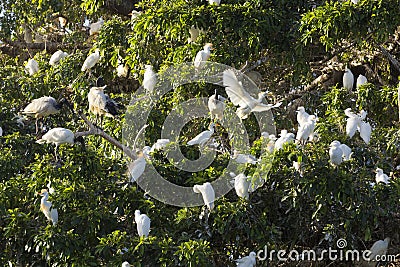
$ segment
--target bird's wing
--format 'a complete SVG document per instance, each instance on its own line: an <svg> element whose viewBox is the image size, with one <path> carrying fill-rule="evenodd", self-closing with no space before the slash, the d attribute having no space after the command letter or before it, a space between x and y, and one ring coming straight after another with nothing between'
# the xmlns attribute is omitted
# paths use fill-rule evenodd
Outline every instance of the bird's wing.
<svg viewBox="0 0 400 267"><path fill-rule="evenodd" d="M106 103L105 108L109 114L113 115L117 115L118 113L118 104L112 99L107 95L105 94L106 99Z"/></svg>
<svg viewBox="0 0 400 267"><path fill-rule="evenodd" d="M208 130L206 131L204 131L186 143L189 145L199 144L200 143L208 140L211 136L213 132Z"/></svg>
<svg viewBox="0 0 400 267"><path fill-rule="evenodd" d="M350 108L347 108L344 112L347 117L352 118L353 118L358 116L356 114L352 112Z"/></svg>
<svg viewBox="0 0 400 267"><path fill-rule="evenodd" d="M210 183L206 183L208 184L205 184L203 192L202 192L204 203L211 209L213 208L213 204L215 199L215 192L211 184Z"/></svg>
<svg viewBox="0 0 400 267"><path fill-rule="evenodd" d="M57 224L58 220L58 210L56 209L51 209L50 215L52 223L53 223L53 225Z"/></svg>
<svg viewBox="0 0 400 267"><path fill-rule="evenodd" d="M273 105L272 104L268 104L260 103L261 104L257 104L252 110L254 112L261 112L271 110L269 109L273 108Z"/></svg>
<svg viewBox="0 0 400 267"><path fill-rule="evenodd" d="M135 182L143 173L145 169L146 163L145 159L143 157L139 157L139 158L132 162L128 165L129 172L131 176L130 182Z"/></svg>
<svg viewBox="0 0 400 267"><path fill-rule="evenodd" d="M140 215L138 226L139 225L140 225L142 234L146 236L147 236L150 231L150 225L151 221L149 217L147 215L144 214Z"/></svg>
<svg viewBox="0 0 400 267"><path fill-rule="evenodd" d="M223 72L223 85L225 86L225 90L229 98L234 105L237 106L239 105L240 107L245 108L254 105L255 100L248 92L244 90L242 85L238 80L236 76L232 70L228 69Z"/></svg>
<svg viewBox="0 0 400 267"><path fill-rule="evenodd" d="M346 134L351 138L353 137L357 129L358 123L358 118L356 117L350 117L347 119L346 128Z"/></svg>
<svg viewBox="0 0 400 267"><path fill-rule="evenodd" d="M363 139L366 144L369 144L372 130L371 126L369 122L361 122L360 127L360 135L362 139Z"/></svg>
<svg viewBox="0 0 400 267"><path fill-rule="evenodd" d="M243 257L239 259L236 260L237 265L238 264L237 266L247 266L247 265L249 262L249 256L244 256L246 257Z"/></svg>

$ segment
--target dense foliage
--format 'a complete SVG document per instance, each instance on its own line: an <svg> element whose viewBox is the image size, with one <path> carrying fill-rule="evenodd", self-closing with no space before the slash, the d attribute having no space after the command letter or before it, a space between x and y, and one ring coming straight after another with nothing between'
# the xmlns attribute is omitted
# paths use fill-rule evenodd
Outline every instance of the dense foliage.
<svg viewBox="0 0 400 267"><path fill-rule="evenodd" d="M347 1L301 1L225 0L218 6L200 0L98 1L31 0L5 0L0 3L1 11L0 18L0 126L4 130L0 140L0 264L12 266L120 266L125 260L134 266L236 266L233 260L263 249L320 249L336 246L336 239L347 239L349 249L367 249L378 239L392 237L388 254L400 254L400 137L397 88L400 65L396 59L400 59L400 0L360 0L358 4ZM125 113L134 94L142 83L145 64L151 64L160 74L173 64L190 62L208 41L215 45L209 61L225 64L248 73L257 69L262 79L254 80L261 90L269 90L268 102L282 101L283 105L273 111L277 133L282 129L297 132L296 108L303 105L309 113L318 115L317 131L318 139L303 146L290 144L270 155L262 154L266 139L261 137L255 116L251 115L244 123L248 131L252 154L261 158L261 170L246 164L245 173L254 180L262 172L265 184L252 193L248 201L238 197L234 190L217 200L207 222L200 218L202 207L175 207L155 200L130 180L127 170L127 157L111 143L99 136L84 136L85 145L61 145L58 149L62 162L55 162L54 146L36 144L35 119L20 120L21 110L35 98L50 95L57 99L66 98L73 104L73 111L64 106L60 113L45 118L43 131L62 126L76 132L84 132L89 128L77 111L83 112L94 123L97 118L88 112L87 94L101 75L107 85L106 92L124 106L115 118L102 118L101 126L107 134L122 142ZM194 97L208 97L217 89L226 97L223 88L215 85L196 83L181 86L162 97L151 114L145 134L146 144L151 146L158 138L165 118L177 104ZM193 173L181 171L168 161L164 152L156 151L151 162L167 180L188 187L214 180L225 172L230 156L228 152L218 152L212 164L203 171ZM368 111L367 120L373 127L371 141L367 146L357 133L351 140L346 134L345 108L358 112L362 109ZM208 127L211 118L198 118L183 127L178 143L187 158L198 158L199 149L185 145L187 141ZM332 140L339 140L353 149L353 158L337 167L330 166L328 150ZM59 221L54 227L39 210L40 198L36 192L52 187L56 191L48 198L58 210ZM346 64L356 76L361 73L368 77L368 83L350 92L342 87L342 74ZM151 231L148 238L138 237L134 218L137 208L151 218ZM95 48L100 48L101 60L90 72L81 72L82 62ZM85 21L96 22L101 16L105 22L98 35L89 36ZM376 180L374 170L380 166L391 178L389 184L370 185ZM54 67L48 64L51 54L60 48L70 54ZM28 58L34 58L39 64L39 72L31 76L24 71ZM129 75L125 78L117 76L116 68L121 61L129 66ZM195 42L188 43L189 31L192 26L203 30ZM218 125L217 137L230 147L227 131ZM129 7L134 6L142 12L136 19L131 19ZM59 27L58 16L68 18L66 28ZM293 166L293 161L301 162L301 174ZM267 261L258 261L256 266L267 266ZM295 266L298 262L284 263ZM284 264L275 260L273 264Z"/></svg>

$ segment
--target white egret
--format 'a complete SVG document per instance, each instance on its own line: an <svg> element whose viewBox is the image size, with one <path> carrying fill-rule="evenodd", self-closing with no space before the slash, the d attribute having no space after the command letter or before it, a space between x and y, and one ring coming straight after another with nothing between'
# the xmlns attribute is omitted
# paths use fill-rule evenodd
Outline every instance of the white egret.
<svg viewBox="0 0 400 267"><path fill-rule="evenodd" d="M362 85L366 84L368 82L366 77L364 75L360 74L357 79L356 84L356 88L360 87Z"/></svg>
<svg viewBox="0 0 400 267"><path fill-rule="evenodd" d="M212 122L209 126L209 130L204 131L199 134L195 137L189 141L188 140L187 145L198 145L202 146L210 139L214 132L214 128L215 124L213 123Z"/></svg>
<svg viewBox="0 0 400 267"><path fill-rule="evenodd" d="M100 57L100 51L99 49L95 49L95 51L88 56L85 60L81 68L81 71L84 71L89 70L95 66L95 64L99 61Z"/></svg>
<svg viewBox="0 0 400 267"><path fill-rule="evenodd" d="M189 30L190 37L188 39L188 43L195 43L195 42L197 39L200 33L204 32L203 31L198 29L194 26L191 26L191 28Z"/></svg>
<svg viewBox="0 0 400 267"><path fill-rule="evenodd" d="M102 26L103 26L104 22L103 18L99 18L98 22L92 23L88 26L90 27L89 34L92 35L97 34L99 33Z"/></svg>
<svg viewBox="0 0 400 267"><path fill-rule="evenodd" d="M234 177L234 187L237 195L242 198L249 199L249 188L251 183L248 179L248 177L243 173L238 174L240 175L235 175L234 173L230 173L230 175Z"/></svg>
<svg viewBox="0 0 400 267"><path fill-rule="evenodd" d="M120 57L118 57L118 65L116 69L117 73L118 78L119 77L125 78L128 76L129 68L127 64L126 66L123 62L122 58Z"/></svg>
<svg viewBox="0 0 400 267"><path fill-rule="evenodd" d="M361 121L358 129L360 133L360 136L366 144L369 144L372 131L372 128L369 122L365 122Z"/></svg>
<svg viewBox="0 0 400 267"><path fill-rule="evenodd" d="M331 165L337 166L341 164L343 160L343 152L340 147L340 142L336 140L330 144L329 154L330 158Z"/></svg>
<svg viewBox="0 0 400 267"><path fill-rule="evenodd" d="M51 143L55 144L55 152L56 160L58 160L58 156L57 151L59 145L62 144L74 144L76 140L75 139L74 133L70 130L65 128L53 128L43 135L41 139L37 140L36 143L42 144L47 143Z"/></svg>
<svg viewBox="0 0 400 267"><path fill-rule="evenodd" d="M29 59L26 65L25 64L25 68L29 74L30 75L32 76L33 75L39 71L39 65L37 61L33 59Z"/></svg>
<svg viewBox="0 0 400 267"><path fill-rule="evenodd" d="M64 29L66 26L68 21L67 20L65 17L59 16L58 19L58 21L60 28Z"/></svg>
<svg viewBox="0 0 400 267"><path fill-rule="evenodd" d="M153 67L150 65L145 65L145 71L143 81L143 86L148 93L152 93L157 83L157 74L153 71Z"/></svg>
<svg viewBox="0 0 400 267"><path fill-rule="evenodd" d="M55 52L51 57L49 61L49 64L53 66L59 63L59 61L66 57L67 55L68 57L68 53L61 51L63 50L59 50Z"/></svg>
<svg viewBox="0 0 400 267"><path fill-rule="evenodd" d="M275 107L279 107L282 103L278 103L274 105L270 104L266 104L262 103L262 101L266 92L260 92L257 99L253 98L248 92L244 90L242 84L237 78L233 70L229 69L223 72L223 85L225 86L225 90L229 98L234 105L239 107L235 113L242 119L246 119L251 112L260 112L269 110Z"/></svg>
<svg viewBox="0 0 400 267"><path fill-rule="evenodd" d="M380 261L381 260L383 255L386 255L389 244L391 239L388 237L387 237L383 240L379 240L375 242L369 250L372 253L369 255L369 259L372 261L374 261L374 266L376 265L376 261Z"/></svg>
<svg viewBox="0 0 400 267"><path fill-rule="evenodd" d="M303 124L300 124L296 137L296 142L298 142L302 144L305 144L309 138L309 137L313 135L316 125L316 123L317 119L315 115L309 115L309 116L306 122L303 122Z"/></svg>
<svg viewBox="0 0 400 267"><path fill-rule="evenodd" d="M275 142L275 149L278 150L282 149L284 144L290 143L294 142L295 136L293 133L288 133L288 131L283 129L284 130L281 130L280 136Z"/></svg>
<svg viewBox="0 0 400 267"><path fill-rule="evenodd" d="M139 210L136 210L135 213L135 221L137 225L137 231L139 236L141 237L143 236L147 238L149 234L150 230L150 225L151 221L149 217L145 214L141 214Z"/></svg>
<svg viewBox="0 0 400 267"><path fill-rule="evenodd" d="M267 147L267 151L268 153L272 153L274 150L275 146L275 142L277 139L275 135L273 134L270 135L270 134L266 132L262 132L264 133L261 133L261 136L266 139L268 140L267 146L265 147Z"/></svg>
<svg viewBox="0 0 400 267"><path fill-rule="evenodd" d="M359 0L351 0L351 1L353 4L357 4Z"/></svg>
<svg viewBox="0 0 400 267"><path fill-rule="evenodd" d="M156 150L161 150L166 147L169 143L170 143L172 142L168 139L158 139L152 146L150 152L154 152Z"/></svg>
<svg viewBox="0 0 400 267"><path fill-rule="evenodd" d="M106 85L102 87L92 87L89 92L88 97L89 107L89 111L96 115L96 117L99 116L105 115L105 116L113 118L118 112L118 108L117 103L104 93L104 89L106 88Z"/></svg>
<svg viewBox="0 0 400 267"><path fill-rule="evenodd" d="M225 107L225 103L224 102L226 99L220 95L217 94L217 90L215 90L215 94L209 97L208 102L208 108L211 114L212 119L213 118L215 118L218 120L222 120Z"/></svg>
<svg viewBox="0 0 400 267"><path fill-rule="evenodd" d="M121 267L129 267L132 265L128 264L130 263L126 261L124 262L123 262Z"/></svg>
<svg viewBox="0 0 400 267"><path fill-rule="evenodd" d="M220 5L220 0L208 0L209 4L212 5Z"/></svg>
<svg viewBox="0 0 400 267"><path fill-rule="evenodd" d="M376 183L382 182L386 184L389 184L389 179L390 179L388 175L384 173L382 169L381 168L377 168L376 171Z"/></svg>
<svg viewBox="0 0 400 267"><path fill-rule="evenodd" d="M215 196L215 192L212 186L209 182L207 182L200 185L194 185L193 187L193 191L196 193L201 193L205 204L208 208L211 211L214 207Z"/></svg>
<svg viewBox="0 0 400 267"><path fill-rule="evenodd" d="M43 212L47 219L53 223L53 226L57 224L58 220L58 213L57 209L52 208L52 203L48 201L48 199L49 195L47 190L45 189L42 190L42 191L38 193L42 197L40 206L40 210Z"/></svg>
<svg viewBox="0 0 400 267"><path fill-rule="evenodd" d="M352 91L354 82L354 76L350 69L349 70L346 66L345 71L343 77L343 87L347 89L350 93Z"/></svg>
<svg viewBox="0 0 400 267"><path fill-rule="evenodd" d="M236 261L237 267L254 267L256 264L256 253L252 251L249 255L242 258L237 259Z"/></svg>
<svg viewBox="0 0 400 267"><path fill-rule="evenodd" d="M242 154L238 152L240 151L235 150L233 155L232 158L235 159L236 162L243 164L249 163L250 164L256 164L258 163L258 159L255 156L247 154Z"/></svg>
<svg viewBox="0 0 400 267"><path fill-rule="evenodd" d="M137 19L142 13L142 12L136 10L132 10L131 13L127 14L130 15L131 15L131 20L133 21Z"/></svg>
<svg viewBox="0 0 400 267"><path fill-rule="evenodd" d="M194 60L194 67L197 69L204 67L206 61L210 58L212 47L213 45L210 43L206 43L203 48L203 50L199 51L196 55L195 59Z"/></svg>
<svg viewBox="0 0 400 267"><path fill-rule="evenodd" d="M145 155L143 151L139 151L138 156L137 154L137 159L130 163L129 162L128 168L130 175L130 182L135 182L143 173L145 169L146 165Z"/></svg>
<svg viewBox="0 0 400 267"><path fill-rule="evenodd" d="M31 103L26 106L22 113L23 114L30 116L35 117L36 133L38 133L38 120L41 118L46 117L50 115L58 113L61 109L65 101L66 100L62 99L59 104L53 97L48 96L44 96L37 99L34 99Z"/></svg>
<svg viewBox="0 0 400 267"><path fill-rule="evenodd" d="M296 112L297 114L296 116L298 124L301 126L307 122L308 122L308 121L310 114L309 114L306 112L304 107L303 106L299 106L301 107L298 107Z"/></svg>
<svg viewBox="0 0 400 267"><path fill-rule="evenodd" d="M353 153L352 152L351 148L345 144L340 144L339 147L342 151L342 156L344 161L349 161Z"/></svg>

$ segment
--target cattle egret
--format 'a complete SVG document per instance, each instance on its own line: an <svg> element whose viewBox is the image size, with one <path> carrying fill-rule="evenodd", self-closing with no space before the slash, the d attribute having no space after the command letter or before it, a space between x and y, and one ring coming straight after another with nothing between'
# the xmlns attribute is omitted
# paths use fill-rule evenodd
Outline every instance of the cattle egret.
<svg viewBox="0 0 400 267"><path fill-rule="evenodd" d="M158 139L152 146L150 152L154 152L156 150L161 150L166 147L169 143L170 143L172 142L168 139Z"/></svg>
<svg viewBox="0 0 400 267"><path fill-rule="evenodd" d="M236 261L237 267L254 267L256 263L256 253L252 251L253 252L250 252L249 256L246 256L242 258L237 259Z"/></svg>
<svg viewBox="0 0 400 267"><path fill-rule="evenodd" d="M372 130L372 128L369 122L365 122L361 121L358 129L360 133L360 136L366 144L369 144Z"/></svg>
<svg viewBox="0 0 400 267"><path fill-rule="evenodd" d="M379 240L375 242L369 250L372 253L369 255L369 259L375 263L374 265L375 267L376 262L381 260L383 255L386 255L389 244L391 239L388 237L383 240Z"/></svg>
<svg viewBox="0 0 400 267"><path fill-rule="evenodd" d="M203 67L204 67L206 61L210 58L212 47L213 45L210 43L206 43L203 48L203 50L199 51L196 56L194 62L194 66L196 69L200 69Z"/></svg>
<svg viewBox="0 0 400 267"><path fill-rule="evenodd" d="M385 174L381 168L377 168L376 171L376 183L382 182L386 184L389 184L389 179L390 179L388 175Z"/></svg>
<svg viewBox="0 0 400 267"><path fill-rule="evenodd" d="M340 144L339 147L342 151L342 156L344 161L349 161L353 153L352 152L351 148L349 147L345 144Z"/></svg>
<svg viewBox="0 0 400 267"><path fill-rule="evenodd" d="M189 30L190 37L188 39L188 43L195 43L195 42L197 39L200 33L203 33L201 32L203 31L198 29L193 26L191 26L191 28Z"/></svg>
<svg viewBox="0 0 400 267"><path fill-rule="evenodd" d="M131 265L126 261L122 263L122 267L130 267Z"/></svg>
<svg viewBox="0 0 400 267"><path fill-rule="evenodd" d="M359 0L351 0L351 1L353 4L357 4Z"/></svg>
<svg viewBox="0 0 400 267"><path fill-rule="evenodd" d="M95 52L91 53L85 60L81 68L81 71L84 71L89 70L99 61L100 57L100 51L99 49L95 49Z"/></svg>
<svg viewBox="0 0 400 267"><path fill-rule="evenodd" d="M136 160L135 160L128 165L128 167L130 175L130 182L135 182L143 173L145 169L146 165L145 155L144 155L143 151L140 151Z"/></svg>
<svg viewBox="0 0 400 267"><path fill-rule="evenodd" d="M309 115L309 116L306 122L301 122L304 124L300 124L296 137L296 142L298 142L304 145L311 135L313 135L316 124L317 119L315 115Z"/></svg>
<svg viewBox="0 0 400 267"><path fill-rule="evenodd" d="M118 60L118 65L116 69L117 72L117 76L120 77L124 78L128 76L128 74L129 68L127 64L126 66L123 62L122 58L119 57Z"/></svg>
<svg viewBox="0 0 400 267"><path fill-rule="evenodd" d="M135 213L135 221L137 225L137 231L139 236L141 237L143 236L147 238L149 234L150 230L150 223L151 221L149 217L145 214L141 214L139 210L136 210Z"/></svg>
<svg viewBox="0 0 400 267"><path fill-rule="evenodd" d="M39 71L39 65L37 61L33 59L29 59L25 67L25 68L29 74L30 75L32 76L33 75Z"/></svg>
<svg viewBox="0 0 400 267"><path fill-rule="evenodd" d="M234 175L234 173L231 173L231 177L232 176L234 176L234 178L234 185L236 193L239 197L244 198L248 200L249 198L249 193L250 181L249 181L247 176L243 173L238 174L240 175L235 176Z"/></svg>
<svg viewBox="0 0 400 267"><path fill-rule="evenodd" d="M343 152L340 147L340 142L335 140L330 145L329 153L331 165L337 166L341 164L343 160Z"/></svg>
<svg viewBox="0 0 400 267"><path fill-rule="evenodd" d="M301 126L307 122L308 122L309 117L310 115L306 112L304 107L303 106L299 106L301 107L298 107L296 112L297 114L296 116L298 124Z"/></svg>
<svg viewBox="0 0 400 267"><path fill-rule="evenodd" d="M117 115L118 111L117 103L104 93L104 92L106 85L102 87L92 87L89 92L88 97L89 107L89 111L96 115L97 116L95 117L104 115L108 117L114 117L114 115Z"/></svg>
<svg viewBox="0 0 400 267"><path fill-rule="evenodd" d="M220 5L220 0L208 0L210 5Z"/></svg>
<svg viewBox="0 0 400 267"><path fill-rule="evenodd" d="M223 118L223 113L225 108L225 104L224 101L227 100L223 97L217 94L217 90L215 90L215 94L212 95L208 100L208 106L211 116L214 120L215 117L217 120L222 120Z"/></svg>
<svg viewBox="0 0 400 267"><path fill-rule="evenodd" d="M304 164L301 162L297 161L293 161L292 164L294 169L299 173L302 178L303 176L303 168Z"/></svg>
<svg viewBox="0 0 400 267"><path fill-rule="evenodd" d="M345 88L350 92L351 92L353 87L354 81L354 76L350 69L349 69L346 67L343 77L343 87Z"/></svg>
<svg viewBox="0 0 400 267"><path fill-rule="evenodd" d="M60 50L59 50L55 52L51 57L49 61L49 64L53 66L59 63L59 61L69 55L67 54L69 53L64 52Z"/></svg>
<svg viewBox="0 0 400 267"><path fill-rule="evenodd" d="M145 70L143 82L143 86L148 93L152 93L157 83L157 74L153 71L153 67L150 65L145 65Z"/></svg>
<svg viewBox="0 0 400 267"><path fill-rule="evenodd" d="M368 82L366 77L364 75L360 74L357 79L356 84L356 88L360 87L362 85L366 84Z"/></svg>
<svg viewBox="0 0 400 267"><path fill-rule="evenodd" d="M76 140L74 134L71 130L63 128L53 128L43 135L41 139L37 140L36 143L42 144L47 143L51 143L55 144L55 152L56 160L58 160L58 156L57 151L59 145L68 143L70 144L74 144Z"/></svg>
<svg viewBox="0 0 400 267"><path fill-rule="evenodd" d="M42 197L40 206L40 210L43 212L47 219L53 223L53 226L57 224L58 220L58 213L57 209L50 208L52 207L52 203L48 201L49 194L48 193L46 189L43 189L42 191L38 193Z"/></svg>
<svg viewBox="0 0 400 267"><path fill-rule="evenodd" d="M205 204L211 212L214 206L215 194L214 190L212 186L209 182L207 182L201 185L194 185L193 187L193 191L196 193L201 193Z"/></svg>
<svg viewBox="0 0 400 267"><path fill-rule="evenodd" d="M282 149L284 144L286 144L294 142L295 136L293 133L288 133L287 130L281 130L280 136L275 142L275 149L278 150Z"/></svg>
<svg viewBox="0 0 400 267"><path fill-rule="evenodd" d="M237 162L243 164L249 163L250 164L256 164L258 163L258 159L252 155L246 154L242 154L235 150L234 153L235 154L231 157Z"/></svg>
<svg viewBox="0 0 400 267"><path fill-rule="evenodd" d="M104 23L104 20L101 18L99 18L99 20L97 22L93 23L90 24L90 28L89 33L91 35L97 34L101 31L100 30Z"/></svg>
<svg viewBox="0 0 400 267"><path fill-rule="evenodd" d="M53 97L48 96L44 96L37 99L34 99L31 103L26 106L22 113L23 114L30 116L35 117L36 121L35 123L36 127L36 133L38 133L38 120L41 118L46 117L50 115L58 113L62 107L65 101L66 100L62 99L59 104Z"/></svg>
<svg viewBox="0 0 400 267"><path fill-rule="evenodd" d="M131 20L136 20L142 12L134 10L132 10L131 13L127 14L130 15L131 15Z"/></svg>
<svg viewBox="0 0 400 267"><path fill-rule="evenodd" d="M198 145L202 146L210 139L214 132L214 128L215 124L213 123L212 122L209 126L209 130L205 131L202 132L195 137L191 140L187 142L187 145Z"/></svg>
<svg viewBox="0 0 400 267"><path fill-rule="evenodd" d="M57 18L59 19L58 20L60 28L64 29L66 27L67 23L67 19L61 16Z"/></svg>
<svg viewBox="0 0 400 267"><path fill-rule="evenodd" d="M251 112L260 112L269 110L275 107L279 107L281 103L277 103L276 105L261 103L264 98L265 92L260 92L257 99L253 98L248 92L244 90L242 84L237 78L233 70L228 69L223 72L223 85L225 86L225 90L229 98L234 105L239 107L235 113L242 119L246 119Z"/></svg>
<svg viewBox="0 0 400 267"><path fill-rule="evenodd" d="M267 147L267 151L268 153L272 153L274 151L275 145L275 141L277 140L276 136L272 134L270 136L270 134L266 132L262 132L264 133L261 133L261 136L266 139L268 140Z"/></svg>

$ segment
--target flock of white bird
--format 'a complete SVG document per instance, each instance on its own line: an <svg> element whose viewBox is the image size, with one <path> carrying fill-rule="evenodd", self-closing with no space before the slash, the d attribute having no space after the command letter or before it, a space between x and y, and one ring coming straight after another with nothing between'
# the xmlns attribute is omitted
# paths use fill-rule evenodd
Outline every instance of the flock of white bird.
<svg viewBox="0 0 400 267"><path fill-rule="evenodd" d="M228 99L215 92L208 100L208 107L212 120L223 121L227 100L229 99L234 106L238 106L236 113L240 119L246 119L253 112L262 112L281 106L281 102L274 105L262 103L267 92L260 92L257 99L252 97L245 89L233 70L228 69L223 72L222 81ZM309 141L314 141L318 138L315 130L318 120L317 116L308 114L303 107L298 107L297 112L298 131L296 135L282 128L279 137L265 133L261 135L268 140L267 149L269 153L282 149L285 144L294 143L304 145ZM105 116L114 117L118 105L104 92L106 86L101 87L92 87L88 93L89 111L97 116ZM59 112L63 103L58 103L53 97L45 96L33 100L21 113L36 118L36 134L39 130L38 120ZM353 113L349 107L344 112L347 117L346 133L351 139L358 130L364 143L369 144L372 130L370 123L365 121L367 112L363 110L358 114ZM151 153L164 148L171 142L167 139L160 139L151 147L147 146L138 152L138 158L129 164L130 181L135 182L145 172L146 160L151 160ZM63 128L52 128L36 142L40 144L47 143L55 144L56 161L58 158L57 149L60 144L75 144L75 134L71 130ZM335 140L330 144L329 155L331 164L338 167L343 161L351 160L352 150L347 145ZM257 189L252 186L249 178L243 173L238 174L230 173L235 190L239 197L248 199L250 193ZM215 193L211 183L193 185L193 191L202 195L204 203L210 212L214 209ZM57 209L52 208L52 203L48 201L49 193L45 188L39 193L42 197L40 207L47 219L55 225L59 219ZM151 65L145 65L145 71L143 79L143 86L147 93L153 93L157 83L157 74ZM212 122L207 130L202 132L186 143L190 146L195 145L205 146L215 132L216 123ZM150 218L136 209L135 216L138 235L148 237L150 230ZM202 50L197 53L193 63L196 70L200 70L205 66L205 62L211 57L212 43L206 43ZM95 49L85 60L81 68L81 72L90 71L100 59L100 49ZM251 155L247 155L234 151L232 158L239 163L258 164L260 160ZM246 267L256 266L256 253L252 252L247 256L236 260L237 266ZM354 76L350 69L346 68L343 77L343 87L349 91L353 90ZM35 59L29 59L25 67L29 75L33 75L39 71L39 64ZM65 52L58 50L51 56L49 64L55 66L64 58L69 55ZM379 254L382 250L387 251L389 239L377 241L371 249ZM118 77L128 77L128 68L119 57L117 71ZM376 183L389 183L389 178L382 169L376 168ZM90 25L90 35L98 34L104 22L101 17L99 21ZM190 36L188 43L194 42L202 31L193 27L189 30ZM359 74L356 84L357 88L367 82L367 78ZM301 171L301 163L293 162L295 169ZM220 5L220 0L209 0L210 4ZM122 267L130 266L128 262L123 262ZM3 131L0 127L0 137Z"/></svg>

